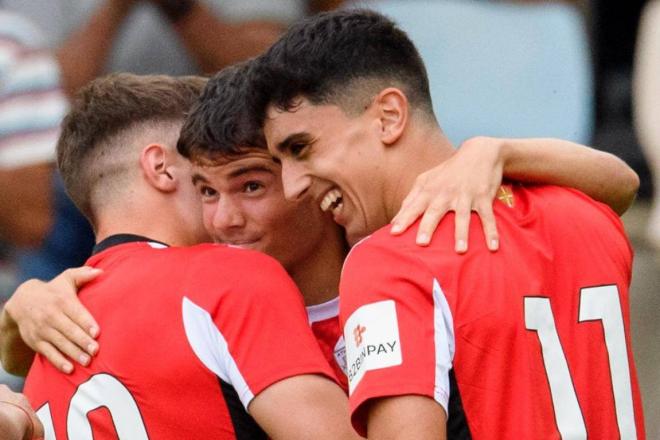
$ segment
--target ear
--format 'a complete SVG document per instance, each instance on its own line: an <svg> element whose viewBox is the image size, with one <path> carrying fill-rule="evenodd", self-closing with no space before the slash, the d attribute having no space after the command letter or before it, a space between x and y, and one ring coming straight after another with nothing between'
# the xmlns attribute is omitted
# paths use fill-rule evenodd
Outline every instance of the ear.
<svg viewBox="0 0 660 440"><path fill-rule="evenodd" d="M171 192L177 189L178 180L174 171L175 161L172 152L165 147L159 144L150 144L142 150L140 158L140 164L147 181L155 188L164 192Z"/></svg>
<svg viewBox="0 0 660 440"><path fill-rule="evenodd" d="M384 145L391 145L398 141L402 135L407 124L409 112L409 107L407 99L403 92L399 89L395 88L388 88L381 91L375 98L374 103L376 105L380 122L380 138Z"/></svg>

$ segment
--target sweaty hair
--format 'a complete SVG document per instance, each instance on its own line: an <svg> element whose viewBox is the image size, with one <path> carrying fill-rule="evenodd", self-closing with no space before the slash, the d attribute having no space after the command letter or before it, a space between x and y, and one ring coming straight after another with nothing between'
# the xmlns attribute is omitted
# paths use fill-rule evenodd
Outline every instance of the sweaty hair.
<svg viewBox="0 0 660 440"><path fill-rule="evenodd" d="M138 75L119 73L95 79L79 91L74 98L69 112L62 122L61 132L57 147L57 162L68 194L80 210L93 222L93 208L98 195L112 193L118 179L137 162L138 156L135 150L126 151L126 147L146 130L156 133L168 124L178 127L204 87L207 79L200 77L173 77L162 75ZM162 141L158 138L147 141Z"/></svg>
<svg viewBox="0 0 660 440"><path fill-rule="evenodd" d="M429 115L433 114L427 75L422 59L409 37L388 18L376 12L367 10L341 10L318 15L293 25L258 61L252 75L251 102L254 121L259 127L263 124L268 106L273 105L282 110L291 110L296 104L295 99L302 96L315 105L326 104L338 105L346 114L360 114L374 96L386 87L397 87L405 94L412 108L422 110Z"/></svg>
<svg viewBox="0 0 660 440"><path fill-rule="evenodd" d="M182 128L177 145L178 152L183 156L194 161L207 160L211 161L223 158L240 155L246 148L255 148L266 149L266 144L260 129L251 123L250 116L246 95L249 80L250 62L245 62L224 69L209 80L199 99L192 108Z"/></svg>

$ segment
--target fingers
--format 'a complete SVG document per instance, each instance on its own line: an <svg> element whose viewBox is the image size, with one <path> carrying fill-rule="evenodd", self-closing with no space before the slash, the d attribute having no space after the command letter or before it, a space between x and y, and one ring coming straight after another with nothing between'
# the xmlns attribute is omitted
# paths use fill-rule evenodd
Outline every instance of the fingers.
<svg viewBox="0 0 660 440"><path fill-rule="evenodd" d="M406 231L419 217L423 213L426 206L425 202L419 195L420 191L416 186L404 200L400 209L391 222L392 224L391 233L394 235L399 235Z"/></svg>
<svg viewBox="0 0 660 440"><path fill-rule="evenodd" d="M46 330L43 338L52 344L59 350L71 358L83 365L87 365L91 356L93 356L98 351L98 343L92 338L75 322L67 316L59 313L52 324L52 329Z"/></svg>
<svg viewBox="0 0 660 440"><path fill-rule="evenodd" d="M469 229L472 209L469 202L462 199L457 205L455 211L455 251L458 253L464 253L468 250Z"/></svg>
<svg viewBox="0 0 660 440"><path fill-rule="evenodd" d="M43 356L57 369L62 372L66 374L70 374L73 370L73 364L69 360L65 358L63 354L57 350L54 346L49 343L45 341L40 341L37 345L36 350Z"/></svg>
<svg viewBox="0 0 660 440"><path fill-rule="evenodd" d="M497 228L495 216L494 215L492 203L489 200L488 202L480 204L476 211L478 213L482 226L488 249L493 252L499 250L499 236Z"/></svg>
<svg viewBox="0 0 660 440"><path fill-rule="evenodd" d="M91 344L95 344L94 338L98 337L99 331L99 326L93 317L77 298L77 296L68 299L62 304L62 308L67 317L70 319L75 326L75 328L66 328L60 329L64 334L74 336L74 334L84 333L84 341L82 341L84 345L79 345L84 348ZM88 353L93 355L95 353Z"/></svg>
<svg viewBox="0 0 660 440"><path fill-rule="evenodd" d="M82 266L77 268L68 269L55 278L61 279L67 282L70 286L74 287L76 291L85 284L90 281L94 279L103 272L101 271L103 270L87 266Z"/></svg>
<svg viewBox="0 0 660 440"><path fill-rule="evenodd" d="M441 219L445 216L449 209L446 205L440 203L429 206L425 211L419 226L415 244L422 246L428 246L435 231Z"/></svg>
<svg viewBox="0 0 660 440"><path fill-rule="evenodd" d="M90 361L90 356L68 338L63 335L58 331L54 329L49 329L45 335L44 340L61 354L78 363L84 366L88 365Z"/></svg>

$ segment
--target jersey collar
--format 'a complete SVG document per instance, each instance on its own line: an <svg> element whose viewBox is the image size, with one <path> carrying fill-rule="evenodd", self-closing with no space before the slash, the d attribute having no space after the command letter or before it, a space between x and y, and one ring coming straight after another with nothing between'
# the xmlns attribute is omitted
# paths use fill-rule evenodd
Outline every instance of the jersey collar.
<svg viewBox="0 0 660 440"><path fill-rule="evenodd" d="M166 247L170 247L165 243L142 236L133 234L116 234L108 237L103 240L95 245L93 249L92 254L93 255L97 254L109 248L117 245L129 243L134 242L150 242L159 244Z"/></svg>

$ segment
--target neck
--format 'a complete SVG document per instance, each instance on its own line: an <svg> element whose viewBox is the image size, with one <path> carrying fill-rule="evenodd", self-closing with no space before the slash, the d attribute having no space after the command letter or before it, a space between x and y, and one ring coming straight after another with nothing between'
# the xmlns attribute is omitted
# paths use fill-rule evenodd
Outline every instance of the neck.
<svg viewBox="0 0 660 440"><path fill-rule="evenodd" d="M304 301L307 306L319 304L335 298L338 294L339 282L343 263L347 250L342 230L332 225L331 229L321 242L321 246L315 249L308 257L293 265L289 273L302 293Z"/></svg>
<svg viewBox="0 0 660 440"><path fill-rule="evenodd" d="M118 234L131 234L143 236L173 246L184 246L192 244L186 232L182 229L178 214L170 209L171 203L150 203L147 197L140 202L132 203L128 200L117 206L104 208L98 215L95 227L96 244L110 236ZM158 220L154 219L154 212L158 212Z"/></svg>
<svg viewBox="0 0 660 440"><path fill-rule="evenodd" d="M388 177L383 185L386 190L384 199L385 207L389 220L393 219L400 209L403 202L412 189L418 176L423 173L439 165L448 159L455 151L453 146L435 122L433 123L422 123L408 129L393 148L397 149L388 161L389 167Z"/></svg>

